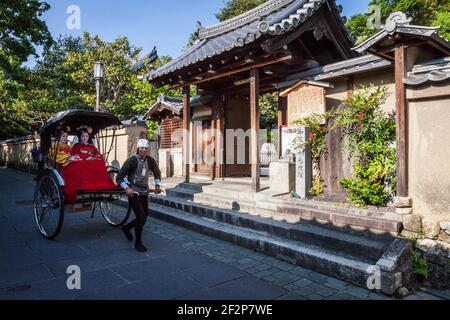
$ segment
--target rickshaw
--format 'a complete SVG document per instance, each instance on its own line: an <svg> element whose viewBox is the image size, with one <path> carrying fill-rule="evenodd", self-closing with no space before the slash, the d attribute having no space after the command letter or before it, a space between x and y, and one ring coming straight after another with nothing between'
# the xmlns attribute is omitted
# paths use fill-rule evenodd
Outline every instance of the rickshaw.
<svg viewBox="0 0 450 320"><path fill-rule="evenodd" d="M38 229L42 236L50 240L55 239L60 232L64 221L65 207L71 205L64 196L64 190L65 182L60 168L56 163L56 151L53 157L50 150L54 140L57 130L64 128L77 128L81 126L88 126L93 129L91 135L98 146L100 142L100 133L110 129L114 132L108 154L104 159L107 159L115 141L115 132L121 125L121 121L111 113L80 110L66 110L53 115L42 127L40 131L40 148L38 148L38 167L37 182L34 194L34 216ZM114 227L119 227L125 224L130 216L131 208L125 209L120 206L118 202L125 195L124 191L118 188L114 190L88 191L80 190L77 195L76 204L91 204L88 209L92 211L92 218L96 209L100 209L102 216L108 224ZM115 175L120 171L118 167L107 166L108 174L115 184Z"/></svg>

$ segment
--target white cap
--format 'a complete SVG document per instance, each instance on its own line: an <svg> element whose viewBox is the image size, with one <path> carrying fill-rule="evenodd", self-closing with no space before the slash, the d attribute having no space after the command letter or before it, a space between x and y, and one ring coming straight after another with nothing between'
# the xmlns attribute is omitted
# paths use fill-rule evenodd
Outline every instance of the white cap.
<svg viewBox="0 0 450 320"><path fill-rule="evenodd" d="M151 144L150 143L147 139L140 139L137 144L137 148L145 148L150 149Z"/></svg>

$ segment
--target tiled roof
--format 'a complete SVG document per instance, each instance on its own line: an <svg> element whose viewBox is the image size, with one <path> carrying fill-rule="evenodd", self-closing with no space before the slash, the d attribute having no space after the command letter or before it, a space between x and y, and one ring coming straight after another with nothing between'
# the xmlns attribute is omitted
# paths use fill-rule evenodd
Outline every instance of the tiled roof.
<svg viewBox="0 0 450 320"><path fill-rule="evenodd" d="M151 106L149 110L143 117L144 120L150 119L153 114L163 111L164 109L168 110L174 114L179 115L183 112L183 99L180 97L167 96L167 95L163 94L159 95L155 104ZM190 106L195 107L204 105L210 102L212 96L194 96L196 97L191 97L190 102Z"/></svg>
<svg viewBox="0 0 450 320"><path fill-rule="evenodd" d="M395 12L390 15L386 21L386 24L384 25L382 30L362 43L353 49L359 53L362 53L367 51L374 46L382 41L389 36L395 33L400 33L408 35L416 36L420 36L432 39L434 41L444 48L450 51L450 43L441 38L437 33L440 27L429 27L412 25L408 24L411 22L411 18L407 18L406 14L402 12Z"/></svg>
<svg viewBox="0 0 450 320"><path fill-rule="evenodd" d="M242 47L255 41L265 34L277 35L288 32L304 23L319 9L326 4L336 5L334 0L269 0L260 6L239 16L214 26L199 29L199 41L179 57L158 69L150 73L147 78L150 81L178 70L231 50L235 48Z"/></svg>
<svg viewBox="0 0 450 320"><path fill-rule="evenodd" d="M408 73L403 82L408 85L420 85L429 82L439 82L444 81L450 79L450 57L441 59L430 61L426 63L414 66L412 71Z"/></svg>
<svg viewBox="0 0 450 320"><path fill-rule="evenodd" d="M315 68L307 71L295 74L286 79L288 80L277 85L278 88L284 88L293 85L301 80L307 80L320 81L358 73L370 71L391 66L392 62L386 60L376 56L368 54L364 56Z"/></svg>

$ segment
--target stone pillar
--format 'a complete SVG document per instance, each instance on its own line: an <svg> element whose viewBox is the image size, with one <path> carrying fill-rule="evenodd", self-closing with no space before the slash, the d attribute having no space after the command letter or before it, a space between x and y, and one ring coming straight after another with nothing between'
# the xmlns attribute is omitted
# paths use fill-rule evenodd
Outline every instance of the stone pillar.
<svg viewBox="0 0 450 320"><path fill-rule="evenodd" d="M302 198L306 198L309 194L309 190L312 185L312 161L311 148L308 146L302 150L298 149L296 153L296 193ZM309 128L305 127L297 127L297 143L301 144L305 142L309 134Z"/></svg>

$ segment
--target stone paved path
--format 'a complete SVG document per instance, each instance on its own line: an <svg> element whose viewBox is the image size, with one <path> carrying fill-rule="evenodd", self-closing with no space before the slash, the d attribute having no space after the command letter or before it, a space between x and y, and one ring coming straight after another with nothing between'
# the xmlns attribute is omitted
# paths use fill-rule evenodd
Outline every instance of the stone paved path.
<svg viewBox="0 0 450 320"><path fill-rule="evenodd" d="M32 176L12 170L0 169L0 299L130 299L235 300L243 299L258 300L380 300L388 297L294 265L263 255L221 240L202 235L158 220L150 218L145 229L144 240L150 251L145 254L138 253L125 239L121 232L108 226L98 212L92 220L89 213L66 215L62 232L56 241L45 240L38 234L34 221L30 201L33 197L35 183ZM67 290L67 268L72 264L81 268L81 290ZM419 292L406 299L438 299L431 295Z"/></svg>

